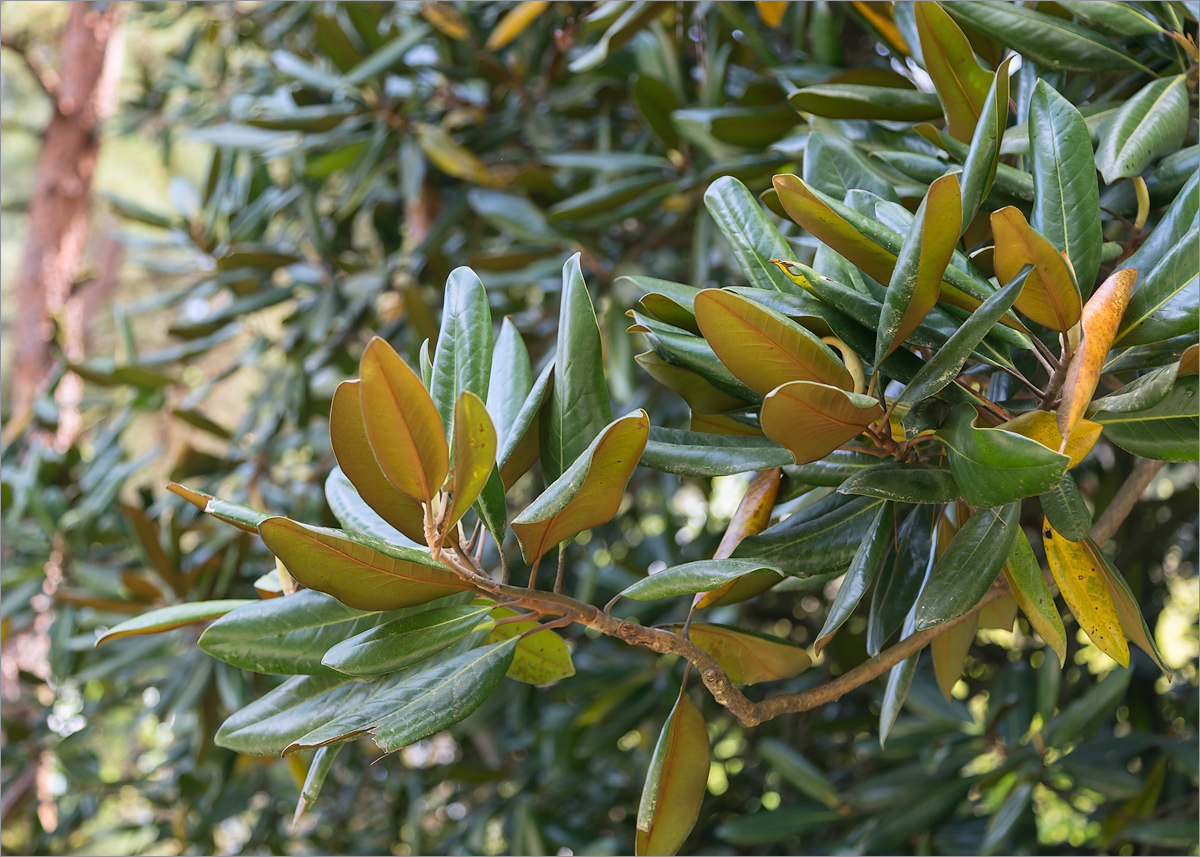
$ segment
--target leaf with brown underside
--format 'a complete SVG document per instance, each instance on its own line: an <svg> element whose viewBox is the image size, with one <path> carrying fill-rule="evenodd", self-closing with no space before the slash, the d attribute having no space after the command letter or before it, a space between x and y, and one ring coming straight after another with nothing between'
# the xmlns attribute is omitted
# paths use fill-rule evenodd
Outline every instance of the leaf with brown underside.
<svg viewBox="0 0 1200 857"><path fill-rule="evenodd" d="M429 393L418 376L385 340L375 336L364 351L360 362L362 413L366 432L371 448L382 471L394 487L414 499L428 503L441 488L449 469L449 453L441 418Z"/></svg>
<svg viewBox="0 0 1200 857"><path fill-rule="evenodd" d="M1010 282L1027 263L1035 267L1026 279L1025 286L1013 306L1022 314L1037 323L1065 333L1079 321L1082 308L1080 290L1063 255L1047 240L1030 227L1021 211L1015 207L1009 206L991 214L991 224L995 239L994 264L1000 282Z"/></svg>
<svg viewBox="0 0 1200 857"><path fill-rule="evenodd" d="M782 469L777 467L757 472L750 482L713 556L714 559L728 558L744 537L760 534L768 526L774 506L782 476ZM695 607L701 609L722 603L722 599L747 578L740 578L697 597ZM749 575L757 582L763 575Z"/></svg>
<svg viewBox="0 0 1200 857"><path fill-rule="evenodd" d="M479 496L496 463L497 436L483 401L473 393L464 390L455 405L453 458L454 466L451 481L450 507L444 525L447 531L457 523Z"/></svg>
<svg viewBox="0 0 1200 857"><path fill-rule="evenodd" d="M719 289L704 289L695 298L696 318L705 338L723 364L740 380L756 392L764 395L780 385L792 381L812 381L846 389L853 388L853 380L846 368L819 339L786 317L737 294Z"/></svg>
<svg viewBox="0 0 1200 857"><path fill-rule="evenodd" d="M457 575L431 558L430 554L420 550L397 547L367 536L305 525L282 517L271 517L261 523L259 531L268 548L283 562L294 577L307 587L329 594L347 606L360 610L377 611L420 605L473 587Z"/></svg>
<svg viewBox="0 0 1200 857"><path fill-rule="evenodd" d="M681 396L688 404L692 411L701 414L720 414L725 412L749 407L749 403L728 394L718 389L702 376L688 369L666 362L656 352L650 351L635 356L635 360L650 376Z"/></svg>
<svg viewBox="0 0 1200 857"><path fill-rule="evenodd" d="M762 428L767 437L791 451L798 465L819 460L862 433L868 425L883 415L879 403L869 397L822 384L806 381L796 381L779 386L765 397L761 412Z"/></svg>
<svg viewBox="0 0 1200 857"><path fill-rule="evenodd" d="M695 432L745 437L764 437L762 431L754 426L735 419L731 416L723 414L705 414L692 411L689 422L689 430Z"/></svg>
<svg viewBox="0 0 1200 857"><path fill-rule="evenodd" d="M936 2L916 2L914 6L914 16L925 67L942 102L950 135L964 143L970 143L989 91L993 74L981 67L967 37L950 16Z"/></svg>
<svg viewBox="0 0 1200 857"><path fill-rule="evenodd" d="M1102 651L1123 666L1128 666L1129 659L1128 643L1104 573L1089 552L1085 542L1071 542L1053 530L1049 522L1044 520L1042 530L1046 556L1052 573L1066 604L1092 642Z"/></svg>
<svg viewBox="0 0 1200 857"><path fill-rule="evenodd" d="M338 464L365 503L391 526L419 544L423 544L425 540L423 525L424 513L420 502L397 490L384 474L377 461L367 438L361 404L361 381L344 381L335 389L330 416L330 437L333 451Z"/></svg>
<svg viewBox="0 0 1200 857"><path fill-rule="evenodd" d="M635 855L675 855L696 823L706 789L710 761L708 735L703 717L685 692L681 692L678 702L664 725L653 753L644 786L637 818Z"/></svg>
<svg viewBox="0 0 1200 857"><path fill-rule="evenodd" d="M582 531L606 522L616 515L624 489L645 448L649 433L649 418L645 411L639 410L609 424L567 470L513 521L511 526L521 545L524 556L534 569L542 555L550 548Z"/></svg>
<svg viewBox="0 0 1200 857"><path fill-rule="evenodd" d="M1085 411L1098 384L1104 362L1118 329L1138 276L1136 269L1122 269L1111 274L1089 299L1083 309L1081 317L1082 339L1070 362L1063 387L1062 400L1058 412L1058 425L1061 438L1069 438Z"/></svg>
<svg viewBox="0 0 1200 857"><path fill-rule="evenodd" d="M964 662L974 638L979 622L979 613L970 616L933 640L931 644L931 656L938 685L947 701L952 701L952 689L961 676Z"/></svg>
<svg viewBox="0 0 1200 857"><path fill-rule="evenodd" d="M811 665L811 659L804 649L780 638L717 624L692 623L689 627L689 639L712 656L735 684L751 684L788 679L797 676ZM682 625L671 625L670 629L679 632Z"/></svg>

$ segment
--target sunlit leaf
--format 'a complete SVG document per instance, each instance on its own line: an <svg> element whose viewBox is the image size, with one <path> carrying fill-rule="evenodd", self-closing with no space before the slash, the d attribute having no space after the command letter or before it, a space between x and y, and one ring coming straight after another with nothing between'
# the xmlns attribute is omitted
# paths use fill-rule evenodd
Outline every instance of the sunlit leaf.
<svg viewBox="0 0 1200 857"><path fill-rule="evenodd" d="M484 403L472 392L463 390L455 407L453 458L454 462L449 498L449 506L444 525L447 531L455 525L478 498L495 466L496 450L496 434Z"/></svg>
<svg viewBox="0 0 1200 857"><path fill-rule="evenodd" d="M1026 277L1025 286L1015 304L1017 310L1035 322L1061 332L1069 331L1079 320L1082 307L1080 290L1065 259L1053 245L1029 226L1019 209L1010 206L992 213L990 218L995 240L994 264L997 276L1003 282L1012 281L1025 265L1034 265L1034 270Z"/></svg>
<svg viewBox="0 0 1200 857"><path fill-rule="evenodd" d="M550 5L549 0L523 0L507 11L490 34L486 43L486 49L494 51L499 50L506 46L514 40L535 21Z"/></svg>
<svg viewBox="0 0 1200 857"><path fill-rule="evenodd" d="M920 2L913 5L916 26L919 37L923 62L942 102L950 134L964 143L969 143L985 103L993 74L980 65L967 38L958 26L936 2Z"/></svg>
<svg viewBox="0 0 1200 857"><path fill-rule="evenodd" d="M219 618L240 607L258 603L254 600L232 599L182 603L161 608L138 615L107 630L96 638L95 645L125 637L160 633L188 625Z"/></svg>
<svg viewBox="0 0 1200 857"><path fill-rule="evenodd" d="M537 627L538 621L532 620L525 622L509 622L495 627L488 639L490 644L519 636L513 660L506 673L507 677L528 684L540 685L552 683L576 674L570 650L564 640L553 629L545 629L526 636L520 636ZM492 608L491 615L494 619L502 619L518 615L515 611L502 607Z"/></svg>

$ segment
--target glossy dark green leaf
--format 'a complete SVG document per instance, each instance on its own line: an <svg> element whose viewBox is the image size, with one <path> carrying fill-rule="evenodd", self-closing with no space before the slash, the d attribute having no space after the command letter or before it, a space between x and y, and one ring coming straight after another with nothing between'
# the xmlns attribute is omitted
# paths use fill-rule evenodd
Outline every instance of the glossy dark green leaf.
<svg viewBox="0 0 1200 857"><path fill-rule="evenodd" d="M999 152L1007 123L1009 94L1009 72L1011 57L998 66L987 95L964 162L961 188L962 210L961 230L965 230L974 217L984 199L988 196L995 180L999 163Z"/></svg>
<svg viewBox="0 0 1200 857"><path fill-rule="evenodd" d="M1112 413L1124 413L1143 410L1161 402L1173 389L1180 367L1179 363L1173 363L1150 371L1136 378L1114 392L1102 397L1093 399L1089 407L1091 414L1102 410Z"/></svg>
<svg viewBox="0 0 1200 857"><path fill-rule="evenodd" d="M762 397L732 374L720 361L712 348L703 338L658 322L634 311L635 322L642 328L650 345L658 356L668 363L695 372L719 390L734 398L753 403L761 402Z"/></svg>
<svg viewBox="0 0 1200 857"><path fill-rule="evenodd" d="M846 480L879 463L879 457L865 453L844 449L835 451L821 460L801 465L783 466L789 478L800 484L827 487L838 487Z"/></svg>
<svg viewBox="0 0 1200 857"><path fill-rule="evenodd" d="M500 431L505 433L499 444L498 459L506 486L510 486L531 467L538 455L539 444L537 435L541 412L552 388L555 363L552 359L538 375L511 423L500 426Z"/></svg>
<svg viewBox="0 0 1200 857"><path fill-rule="evenodd" d="M688 476L721 476L736 473L761 470L792 463L793 457L786 449L763 437L744 437L703 433L652 426L639 464L662 472Z"/></svg>
<svg viewBox="0 0 1200 857"><path fill-rule="evenodd" d="M1072 475L1066 472L1060 480L1059 484L1049 491L1040 495L1040 501L1044 515L1056 531L1069 540L1080 541L1087 537L1092 525L1092 515L1082 494L1079 490Z"/></svg>
<svg viewBox="0 0 1200 857"><path fill-rule="evenodd" d="M487 400L493 348L491 317L486 291L478 277L469 267L459 267L452 272L446 283L442 323L433 360L430 393L439 411L448 443L453 435L453 420L455 404L462 393L467 390L483 400Z"/></svg>
<svg viewBox="0 0 1200 857"><path fill-rule="evenodd" d="M862 119L908 121L914 122L941 118L942 112L941 103L935 94L915 90L853 84L830 84L826 83L802 88L789 95L789 101L796 110L817 116L838 119Z"/></svg>
<svg viewBox="0 0 1200 857"><path fill-rule="evenodd" d="M808 136L805 150L802 176L806 183L835 198L844 198L848 191L857 188L872 192L885 199L899 201L898 189L894 186L901 183L893 172L877 160L869 160L850 142L840 137L812 131ZM905 196L922 195L925 188L905 183Z"/></svg>
<svg viewBox="0 0 1200 857"><path fill-rule="evenodd" d="M793 108L783 102L751 106L733 106L676 110L671 116L677 128L691 127L703 130L721 143L760 151L778 140L801 122L801 118Z"/></svg>
<svg viewBox="0 0 1200 857"><path fill-rule="evenodd" d="M326 651L322 659L323 664L338 673L356 676L371 676L389 673L417 664L449 646L489 620L490 605L473 606L469 605L434 608L400 617L341 640Z"/></svg>
<svg viewBox="0 0 1200 857"><path fill-rule="evenodd" d="M271 516L255 509L218 498L173 482L168 484L168 490L216 518L248 532L257 532L259 524Z"/></svg>
<svg viewBox="0 0 1200 857"><path fill-rule="evenodd" d="M980 844L980 854L996 854L1003 846L1015 826L1030 809L1035 782L1028 779L1022 779L1013 786L995 812L989 820Z"/></svg>
<svg viewBox="0 0 1200 857"><path fill-rule="evenodd" d="M1096 152L1096 164L1105 181L1110 184L1120 177L1138 176L1158 157L1176 150L1182 145L1187 127L1189 112L1186 77L1182 74L1152 81L1121 106L1101 129L1100 142Z"/></svg>
<svg viewBox="0 0 1200 857"><path fill-rule="evenodd" d="M1058 484L1070 461L1069 457L1047 448L1037 441L1000 429L974 427L976 412L968 406L960 405L955 408L947 422L935 435L947 449L951 470L967 501L980 508L989 508L1046 492Z"/></svg>
<svg viewBox="0 0 1200 857"><path fill-rule="evenodd" d="M199 646L210 655L238 667L261 673L285 675L303 674L329 675L336 672L321 663L328 649L345 639L379 624L384 616L377 612L363 612L349 608L330 596L311 590L303 590L292 595L249 604L227 614L207 628L200 638Z"/></svg>
<svg viewBox="0 0 1200 857"><path fill-rule="evenodd" d="M596 315L580 267L580 256L577 252L566 262L563 269L554 383L539 422L539 431L542 469L547 482L553 482L573 463L612 420L612 415L603 367L601 335Z"/></svg>
<svg viewBox="0 0 1200 857"><path fill-rule="evenodd" d="M610 11L605 7L601 7L590 15L588 19L598 16L607 27L597 42L570 63L569 70L573 73L589 72L605 61L611 54L645 28L664 11L657 3L637 0L624 6L619 6ZM610 22L609 15L615 15Z"/></svg>
<svg viewBox="0 0 1200 857"><path fill-rule="evenodd" d="M370 54L346 73L346 82L352 85L360 84L400 64L407 53L424 39L429 32L429 28L423 24L408 26L405 31Z"/></svg>
<svg viewBox="0 0 1200 857"><path fill-rule="evenodd" d="M886 746L886 741L908 695L920 656L919 652L910 656L889 670L880 704L879 739L881 748Z"/></svg>
<svg viewBox="0 0 1200 857"><path fill-rule="evenodd" d="M705 192L704 199L707 210L728 242L743 273L751 286L783 292L794 292L795 288L777 267L769 263L773 259L796 260L790 246L767 216L757 198L736 178L724 177L713 182Z"/></svg>
<svg viewBox="0 0 1200 857"><path fill-rule="evenodd" d="M1060 0L1059 5L1066 9L1082 24L1098 32L1118 38L1127 38L1133 36L1147 36L1162 32L1163 28L1146 12L1132 4L1105 0Z"/></svg>
<svg viewBox="0 0 1200 857"><path fill-rule="evenodd" d="M548 209L547 215L550 222L557 227L566 224L585 222L588 218L610 214L624 205L666 185L662 174L647 175L643 174L600 184L567 198Z"/></svg>
<svg viewBox="0 0 1200 857"><path fill-rule="evenodd" d="M930 512L920 508L906 519L900 530L895 551L888 562L884 564L873 592L867 628L867 652L873 657L877 656L889 638L901 627L916 601L933 560L933 543L931 537Z"/></svg>
<svg viewBox="0 0 1200 857"><path fill-rule="evenodd" d="M1112 715L1125 698L1133 672L1132 668L1117 668L1112 670L1063 709L1049 724L1047 737L1048 745L1055 747L1062 747L1089 734Z"/></svg>
<svg viewBox="0 0 1200 857"><path fill-rule="evenodd" d="M141 614L118 624L98 636L95 643L97 646L104 642L125 637L160 633L199 622L215 619L243 606L257 604L255 600L233 599L181 603L161 608Z"/></svg>
<svg viewBox="0 0 1200 857"><path fill-rule="evenodd" d="M890 461L872 466L853 475L840 485L838 492L844 494L869 496L906 503L931 504L951 503L962 498L962 493L954 479L952 472L946 467L917 463L901 463Z"/></svg>
<svg viewBox="0 0 1200 857"><path fill-rule="evenodd" d="M533 247L558 247L567 239L550 225L544 213L525 197L485 188L475 187L468 190L467 197L471 209L486 222L501 232L512 236Z"/></svg>
<svg viewBox="0 0 1200 857"><path fill-rule="evenodd" d="M762 810L746 815L733 816L715 828L716 838L733 845L751 849L771 844L784 842L827 827L843 818L838 811L810 802L796 802L801 805L790 804L773 811Z"/></svg>
<svg viewBox="0 0 1200 857"><path fill-rule="evenodd" d="M920 630L947 622L966 613L985 595L1008 557L1019 529L1020 502L997 508L979 510L959 528L940 559L935 563L915 608L916 629Z"/></svg>
<svg viewBox="0 0 1200 857"><path fill-rule="evenodd" d="M620 593L624 597L639 601L654 600L710 591L745 575L758 574L780 577L782 571L772 563L757 559L736 559L729 558L696 561L668 568L650 575L627 587Z"/></svg>
<svg viewBox="0 0 1200 857"><path fill-rule="evenodd" d="M1142 410L1123 412L1099 411L1091 417L1104 426L1104 437L1128 452L1148 458L1167 461L1195 461L1200 451L1198 444L1200 392L1198 375L1191 375L1177 380L1171 392L1157 404Z"/></svg>
<svg viewBox="0 0 1200 857"><path fill-rule="evenodd" d="M1026 268L1012 280L986 300L959 328L908 383L898 400L902 404L913 404L938 392L954 381L975 349L1000 318L1009 310L1019 295L1032 268Z"/></svg>
<svg viewBox="0 0 1200 857"><path fill-rule="evenodd" d="M825 622L817 636L813 650L818 654L845 621L850 617L872 582L891 544L894 535L892 523L891 507L888 502L879 507L874 519L868 527L867 533L853 558L834 599L830 606Z"/></svg>
<svg viewBox="0 0 1200 857"><path fill-rule="evenodd" d="M1099 269L1102 242L1099 195L1089 130L1081 113L1044 80L1038 80L1030 100L1028 129L1032 171L1036 192L1030 225L1069 259L1085 297L1091 293Z"/></svg>
<svg viewBox="0 0 1200 857"><path fill-rule="evenodd" d="M633 75L630 87L630 94L637 109L648 127L661 143L669 149L679 149L679 136L671 120L671 114L680 107L678 100L669 86L656 78L643 74Z"/></svg>
<svg viewBox="0 0 1200 857"><path fill-rule="evenodd" d="M1142 345L1162 341L1195 331L1200 324L1200 229L1194 226L1151 270L1142 272L1142 281L1133 293L1114 342L1114 347Z"/></svg>

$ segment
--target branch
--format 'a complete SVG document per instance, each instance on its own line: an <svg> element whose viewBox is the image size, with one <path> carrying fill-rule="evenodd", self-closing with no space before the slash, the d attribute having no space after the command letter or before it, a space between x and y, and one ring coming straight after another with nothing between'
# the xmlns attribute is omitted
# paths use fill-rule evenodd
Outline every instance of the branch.
<svg viewBox="0 0 1200 857"><path fill-rule="evenodd" d="M1093 527L1090 534L1093 539L1098 545L1102 545L1113 537L1165 463L1161 461L1138 458L1131 472Z"/></svg>
<svg viewBox="0 0 1200 857"><path fill-rule="evenodd" d="M56 71L50 67L44 64L31 53L25 40L16 37L9 33L0 33L0 47L6 48L17 54L30 72L38 86L51 101L57 111L59 106L59 93L61 81Z"/></svg>

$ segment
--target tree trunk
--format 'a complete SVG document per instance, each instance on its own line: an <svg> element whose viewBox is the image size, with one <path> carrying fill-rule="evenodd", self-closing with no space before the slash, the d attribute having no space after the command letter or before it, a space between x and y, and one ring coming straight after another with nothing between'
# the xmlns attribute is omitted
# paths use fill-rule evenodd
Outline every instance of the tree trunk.
<svg viewBox="0 0 1200 857"><path fill-rule="evenodd" d="M44 135L28 211L27 235L16 287L15 344L11 418L18 426L26 421L54 363L53 344L56 322L68 327L85 323L78 313L66 314L89 232L92 203L92 182L100 146L99 125L115 110L123 50L121 4L113 2L72 2L60 44L60 68L57 75L47 74L26 57L29 66L53 102L53 113ZM64 330L64 341L76 343L83 341L78 331ZM66 398L78 404L78 391L68 386Z"/></svg>

